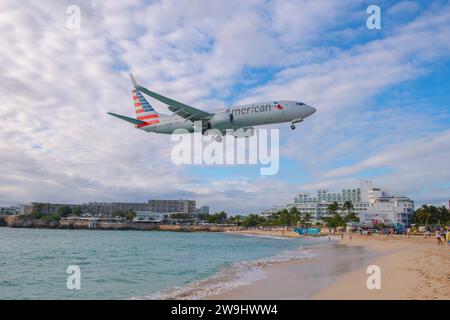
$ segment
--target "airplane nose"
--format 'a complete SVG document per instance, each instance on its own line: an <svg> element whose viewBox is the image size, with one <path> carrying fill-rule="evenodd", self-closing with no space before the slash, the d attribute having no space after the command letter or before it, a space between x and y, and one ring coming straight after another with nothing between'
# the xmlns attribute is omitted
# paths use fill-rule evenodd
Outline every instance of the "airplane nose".
<svg viewBox="0 0 450 320"><path fill-rule="evenodd" d="M316 112L316 108L313 107L308 105L307 108L308 116Z"/></svg>

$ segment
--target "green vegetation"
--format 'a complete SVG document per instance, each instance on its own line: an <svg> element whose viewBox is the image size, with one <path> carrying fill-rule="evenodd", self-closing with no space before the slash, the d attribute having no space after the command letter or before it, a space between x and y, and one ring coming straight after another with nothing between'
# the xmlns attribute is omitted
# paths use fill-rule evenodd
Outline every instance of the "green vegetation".
<svg viewBox="0 0 450 320"><path fill-rule="evenodd" d="M197 217L201 219L201 220L205 220L207 223L216 224L223 224L230 223L227 218L227 216L226 212L222 211L221 211L214 214L202 214Z"/></svg>
<svg viewBox="0 0 450 320"><path fill-rule="evenodd" d="M41 220L46 221L59 221L61 219L61 215L57 213L55 214L51 214L42 216L41 219Z"/></svg>
<svg viewBox="0 0 450 320"><path fill-rule="evenodd" d="M302 216L298 211L297 207L292 207L289 211L285 209L272 213L265 222L262 223L262 225L269 226L297 226L297 222L304 223L309 222L310 216L308 215Z"/></svg>
<svg viewBox="0 0 450 320"><path fill-rule="evenodd" d="M82 214L82 210L81 207L78 206L76 207L72 210L72 215L79 216L83 215Z"/></svg>
<svg viewBox="0 0 450 320"><path fill-rule="evenodd" d="M133 211L133 210L130 210L126 211L116 211L112 213L112 216L115 217L123 218L129 221L132 221L136 216L136 212Z"/></svg>
<svg viewBox="0 0 450 320"><path fill-rule="evenodd" d="M311 225L311 216L309 213L301 214L295 206L289 209L290 210L285 209L274 212L269 215L267 219L256 214L251 214L244 216L239 215L227 217L227 214L223 211L213 214L202 214L198 216L198 218L208 223L215 224L234 224L240 226L250 227L269 226L281 226L292 227ZM330 204L328 209L329 217L324 219L328 227L335 228L341 226L345 227L348 222L359 221L359 219L354 212L353 205L349 200L340 207L337 202ZM320 223L316 223L316 226L320 226Z"/></svg>
<svg viewBox="0 0 450 320"><path fill-rule="evenodd" d="M61 215L57 213L53 214L45 214L38 212L34 212L27 215L22 215L18 216L18 219L21 220L33 220L52 221L58 221L61 219Z"/></svg>
<svg viewBox="0 0 450 320"><path fill-rule="evenodd" d="M57 214L61 215L59 216L62 217L66 217L71 215L72 213L72 208L68 206L64 206L59 208Z"/></svg>
<svg viewBox="0 0 450 320"><path fill-rule="evenodd" d="M188 213L176 213L178 214L165 215L165 219L175 219L188 220L192 219Z"/></svg>
<svg viewBox="0 0 450 320"><path fill-rule="evenodd" d="M251 227L263 225L266 221L266 220L258 215L254 214L250 214L242 218L242 222L241 225L247 227Z"/></svg>
<svg viewBox="0 0 450 320"><path fill-rule="evenodd" d="M443 224L450 224L450 211L444 206L437 207L433 206L423 205L415 211L412 217L413 223L426 226L430 225Z"/></svg>
<svg viewBox="0 0 450 320"><path fill-rule="evenodd" d="M329 216L323 218L324 221L326 225L329 229L335 229L339 227L344 227L346 226L346 222L345 221L339 213L336 213L336 214Z"/></svg>
<svg viewBox="0 0 450 320"><path fill-rule="evenodd" d="M324 221L327 227L331 229L335 229L339 227L346 227L347 223L352 222L359 222L359 217L354 213L354 209L353 205L351 201L346 201L341 207L336 201L328 205L327 210L328 216L323 218Z"/></svg>

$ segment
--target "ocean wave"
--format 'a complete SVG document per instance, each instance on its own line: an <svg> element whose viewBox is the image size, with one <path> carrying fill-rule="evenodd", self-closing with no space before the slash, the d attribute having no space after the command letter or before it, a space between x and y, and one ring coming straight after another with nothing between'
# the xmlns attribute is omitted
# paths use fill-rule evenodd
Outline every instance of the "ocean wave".
<svg viewBox="0 0 450 320"><path fill-rule="evenodd" d="M133 300L163 300L178 299L195 300L202 299L209 296L219 295L235 288L250 284L265 277L265 267L279 263L307 259L314 257L317 253L300 248L295 250L290 250L271 257L250 261L242 261L234 263L230 266L224 268L212 276L193 282L186 286L172 288L168 290L144 296L136 297L132 297Z"/></svg>

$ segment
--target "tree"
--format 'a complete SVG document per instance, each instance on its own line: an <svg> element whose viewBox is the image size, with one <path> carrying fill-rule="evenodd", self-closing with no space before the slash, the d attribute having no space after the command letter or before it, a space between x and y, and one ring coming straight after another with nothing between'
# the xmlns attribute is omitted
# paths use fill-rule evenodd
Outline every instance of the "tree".
<svg viewBox="0 0 450 320"><path fill-rule="evenodd" d="M360 220L358 216L353 212L351 212L347 214L344 219L346 223L351 222L359 222Z"/></svg>
<svg viewBox="0 0 450 320"><path fill-rule="evenodd" d="M57 214L58 212L59 216L64 217L68 216L72 214L72 208L68 206L63 206L59 208Z"/></svg>
<svg viewBox="0 0 450 320"><path fill-rule="evenodd" d="M327 211L329 215L336 215L338 212L340 208L339 209L339 205L335 200L334 202L328 205L327 207Z"/></svg>
<svg viewBox="0 0 450 320"><path fill-rule="evenodd" d="M289 213L287 209L282 209L279 215L279 218L278 225L285 225L283 226L289 225L290 222L289 217Z"/></svg>
<svg viewBox="0 0 450 320"><path fill-rule="evenodd" d="M82 212L82 210L80 206L75 207L72 211L72 214L77 216L81 216Z"/></svg>
<svg viewBox="0 0 450 320"><path fill-rule="evenodd" d="M304 216L304 222L307 223L311 220L311 216L309 212L306 212Z"/></svg>
<svg viewBox="0 0 450 320"><path fill-rule="evenodd" d="M129 210L126 214L126 218L130 221L132 221L136 216L136 212L133 210Z"/></svg>
<svg viewBox="0 0 450 320"><path fill-rule="evenodd" d="M431 206L425 205L423 205L415 211L413 215L412 220L417 223L420 224L424 225L428 227L428 225L430 222L434 210Z"/></svg>
<svg viewBox="0 0 450 320"><path fill-rule="evenodd" d="M412 217L413 222L424 225L428 227L429 224L445 224L450 222L450 214L448 210L445 206L438 207L430 205L423 205L415 211Z"/></svg>
<svg viewBox="0 0 450 320"><path fill-rule="evenodd" d="M269 217L268 220L268 225L278 225L279 223L280 215L280 211L276 211L278 212L272 212Z"/></svg>
<svg viewBox="0 0 450 320"><path fill-rule="evenodd" d="M342 206L342 210L345 211L346 215L348 215L354 211L354 207L352 201L345 201L343 205Z"/></svg>
<svg viewBox="0 0 450 320"><path fill-rule="evenodd" d="M221 211L215 214L215 215L218 222L219 223L225 223L227 219L227 215L225 211Z"/></svg>
<svg viewBox="0 0 450 320"><path fill-rule="evenodd" d="M235 215L237 216L232 216L228 219L229 223L239 225L237 226L241 225L242 221L242 219L241 215Z"/></svg>
<svg viewBox="0 0 450 320"><path fill-rule="evenodd" d="M329 229L335 229L338 227L345 227L346 225L345 221L344 220L340 215L341 214L337 213L336 214L326 217L323 218L324 221Z"/></svg>
<svg viewBox="0 0 450 320"><path fill-rule="evenodd" d="M258 226L259 225L265 222L264 218L263 218L256 214L250 214L250 215L243 217L243 220L242 225L248 227Z"/></svg>
<svg viewBox="0 0 450 320"><path fill-rule="evenodd" d="M292 207L289 212L289 224L292 225L296 225L300 218L300 215L297 208L296 207Z"/></svg>
<svg viewBox="0 0 450 320"><path fill-rule="evenodd" d="M438 223L442 224L446 224L450 222L450 212L445 206L442 206L438 207L437 217L438 219Z"/></svg>
<svg viewBox="0 0 450 320"><path fill-rule="evenodd" d="M135 212L131 209L127 211L123 211L117 210L119 211L114 211L112 214L113 217L118 217L123 218L129 221L132 221L136 216L136 212Z"/></svg>
<svg viewBox="0 0 450 320"><path fill-rule="evenodd" d="M201 220L205 220L207 223L216 224L226 223L227 221L227 214L223 210L212 215L210 214L202 214L198 216Z"/></svg>

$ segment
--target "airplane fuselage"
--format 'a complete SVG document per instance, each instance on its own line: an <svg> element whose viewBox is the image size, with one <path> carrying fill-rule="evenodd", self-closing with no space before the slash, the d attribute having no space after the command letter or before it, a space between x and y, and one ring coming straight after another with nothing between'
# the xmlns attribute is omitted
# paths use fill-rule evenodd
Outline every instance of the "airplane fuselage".
<svg viewBox="0 0 450 320"><path fill-rule="evenodd" d="M237 106L210 112L214 115L209 120L209 128L224 131L228 129L236 129L287 122L295 123L301 121L315 112L315 108L303 103L297 101L283 100L275 101L243 105ZM184 129L190 132L194 132L194 123L175 114L160 117L159 122L139 127L141 129L150 132L170 134L177 129Z"/></svg>

